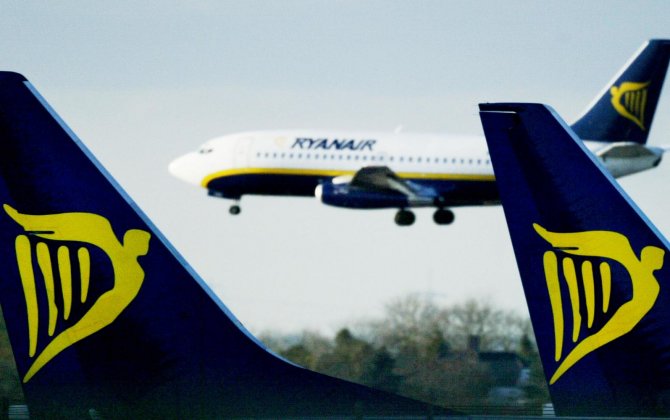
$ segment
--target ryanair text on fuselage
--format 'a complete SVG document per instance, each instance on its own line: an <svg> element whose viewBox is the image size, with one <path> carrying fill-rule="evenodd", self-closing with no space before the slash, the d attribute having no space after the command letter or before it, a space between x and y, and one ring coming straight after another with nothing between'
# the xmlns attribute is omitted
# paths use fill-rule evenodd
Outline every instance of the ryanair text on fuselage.
<svg viewBox="0 0 670 420"><path fill-rule="evenodd" d="M372 151L377 140L369 139L360 140L352 139L339 139L317 138L297 137L290 149L319 150L317 149L332 150Z"/></svg>

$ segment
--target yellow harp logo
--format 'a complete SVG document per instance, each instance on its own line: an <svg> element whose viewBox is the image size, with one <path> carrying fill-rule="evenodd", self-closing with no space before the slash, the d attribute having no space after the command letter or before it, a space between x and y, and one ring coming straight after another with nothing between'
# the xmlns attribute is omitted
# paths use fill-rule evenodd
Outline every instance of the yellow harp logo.
<svg viewBox="0 0 670 420"><path fill-rule="evenodd" d="M611 100L612 105L618 114L639 126L641 130L646 131L644 124L645 110L647 102L648 86L650 82L641 83L635 82L623 82L618 86L613 86L610 88Z"/></svg>
<svg viewBox="0 0 670 420"><path fill-rule="evenodd" d="M638 258L626 237L620 233L609 231L589 231L573 233L557 233L548 231L539 225L533 224L535 231L555 249L560 251L560 255L553 250L545 251L543 258L545 276L553 317L555 345L554 359L559 365L550 380L550 384L554 384L563 374L585 356L599 348L630 332L653 307L659 294L660 289L659 284L653 273L663 266L664 250L654 246L645 246ZM597 268L599 272L602 301L596 302L596 284L593 264L587 259L580 265L580 276L573 260L569 255L588 257L595 257L615 262L623 266L630 275L632 294L631 299L615 309L610 308L611 279L611 267L607 261L601 262ZM571 332L566 331L561 290L561 280L559 276L559 256L561 256L560 266L567 288L572 317L572 327ZM607 322L598 331L591 331L597 311L607 314L613 313ZM564 340L570 340L575 344L571 351L564 355ZM585 337L578 342L583 326L586 330ZM585 303L585 311L580 308L580 301ZM581 289L583 293L583 300L579 295ZM587 320L581 320L584 312Z"/></svg>
<svg viewBox="0 0 670 420"><path fill-rule="evenodd" d="M125 232L122 242L116 237L108 220L100 215L88 213L66 213L50 215L24 215L5 203L4 211L25 230L25 234L18 235L15 242L17 262L25 299L27 314L29 356L33 361L23 380L25 384L43 367L62 351L79 341L99 331L113 322L137 295L144 280L144 271L136 259L148 253L150 235L147 231L132 229ZM56 331L60 320L68 321L73 307L73 288L73 281L78 279L80 283L78 300L83 304L89 300L90 265L90 253L84 245L97 247L108 256L113 270L114 282L112 289L101 294L77 322L61 331ZM70 248L64 244L58 245L59 241L83 243L76 251L79 270L74 277L72 272ZM45 308L39 308L37 288L46 291ZM50 250L52 245L56 255L58 276L56 278ZM48 337L45 343L37 343L41 327ZM29 237L40 238L33 250ZM37 271L33 266L33 251L36 255ZM43 284L39 284L36 272L40 273ZM45 327L40 325L40 319L47 320ZM40 317L40 311L45 311L47 315ZM60 279L60 288L56 284L56 279Z"/></svg>

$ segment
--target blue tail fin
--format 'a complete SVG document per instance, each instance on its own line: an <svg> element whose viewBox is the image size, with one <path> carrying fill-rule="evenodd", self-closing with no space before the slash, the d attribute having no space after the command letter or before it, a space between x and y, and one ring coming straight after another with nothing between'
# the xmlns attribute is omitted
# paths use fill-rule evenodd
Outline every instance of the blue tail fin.
<svg viewBox="0 0 670 420"><path fill-rule="evenodd" d="M537 341L555 409L559 415L586 416L649 416L670 414L670 265L667 261L668 244L563 121L547 106L534 104L480 104L480 113Z"/></svg>
<svg viewBox="0 0 670 420"><path fill-rule="evenodd" d="M581 139L607 142L620 141L634 142L642 144L646 143L667 70L670 56L670 40L649 40L641 49L609 84L581 118L571 126L574 131Z"/></svg>
<svg viewBox="0 0 670 420"><path fill-rule="evenodd" d="M21 380L32 416L78 418L96 412L106 418L190 418L391 415L418 415L448 411L315 373L276 357L249 335L175 251L21 75L2 71L0 75L0 206L0 298Z"/></svg>

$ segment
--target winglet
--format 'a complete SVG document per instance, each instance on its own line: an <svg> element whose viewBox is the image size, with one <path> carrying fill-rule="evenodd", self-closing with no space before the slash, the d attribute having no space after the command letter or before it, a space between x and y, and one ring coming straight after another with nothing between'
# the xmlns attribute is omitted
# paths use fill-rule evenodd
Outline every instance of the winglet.
<svg viewBox="0 0 670 420"><path fill-rule="evenodd" d="M585 148L579 139L551 108L537 104L481 104L480 113L537 341L555 409L559 415L582 416L652 416L669 414L670 370L670 269L668 260L668 244L607 172Z"/></svg>

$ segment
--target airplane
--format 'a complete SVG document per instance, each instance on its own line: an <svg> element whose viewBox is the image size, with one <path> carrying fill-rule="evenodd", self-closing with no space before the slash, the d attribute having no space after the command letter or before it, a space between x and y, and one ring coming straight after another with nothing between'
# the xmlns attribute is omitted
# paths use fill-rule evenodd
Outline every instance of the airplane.
<svg viewBox="0 0 670 420"><path fill-rule="evenodd" d="M209 195L235 200L228 212L235 215L240 213L239 199L247 194L301 196L316 196L323 204L357 209L398 208L395 218L397 225L410 226L415 220L412 207L437 207L432 219L438 224L451 224L455 217L450 207L499 204L499 197L484 137L428 134L360 132L322 132L313 130L248 131L209 140L197 150L174 160L169 166L169 171L178 178L206 189ZM645 146L666 73L670 54L670 40L649 40L606 87L584 114L572 126L575 132L616 177L623 176L655 167L661 160L665 148Z"/></svg>
<svg viewBox="0 0 670 420"><path fill-rule="evenodd" d="M480 114L491 156L502 203L550 393L556 414L578 418L597 416L635 417L670 416L670 245L615 181L600 160L590 153L578 136L550 107L539 104L480 104Z"/></svg>
<svg viewBox="0 0 670 420"><path fill-rule="evenodd" d="M189 266L24 77L16 73L0 71L0 302L26 401L32 418L254 418L319 417L360 418L364 416L425 418L455 413L449 410L313 372L277 356L251 335Z"/></svg>
<svg viewBox="0 0 670 420"><path fill-rule="evenodd" d="M253 337L218 299L27 80L18 73L0 72L0 248L0 301L18 371L32 418L205 418L368 417L435 418L459 413L313 372L278 357ZM670 296L654 271L661 270L668 243L654 230L574 134L547 109L540 106L483 105L482 116L506 212L552 397L559 414L575 415L628 414L637 415L664 414L667 387ZM584 280L583 298L573 298L582 288L574 283L554 283L548 294L544 279L558 279L558 256L569 279L577 278L570 270L575 261L581 264L582 279L595 279L608 287L591 289ZM599 263L599 275L589 278L587 262L581 256ZM583 305L588 328L572 322L580 313L576 301ZM594 310L596 297L609 319ZM561 338L568 328L577 339ZM546 159L561 150L560 159Z"/></svg>

